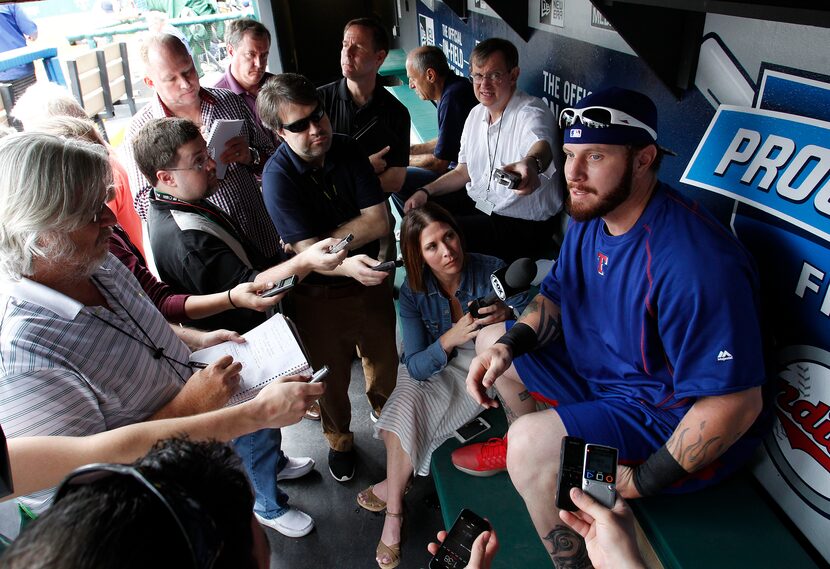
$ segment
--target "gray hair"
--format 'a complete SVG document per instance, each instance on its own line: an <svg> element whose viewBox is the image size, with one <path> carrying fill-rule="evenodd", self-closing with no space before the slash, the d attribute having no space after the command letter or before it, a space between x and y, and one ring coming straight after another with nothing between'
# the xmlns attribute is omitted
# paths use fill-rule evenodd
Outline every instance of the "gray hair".
<svg viewBox="0 0 830 569"><path fill-rule="evenodd" d="M199 129L191 120L172 117L151 119L140 129L133 142L133 152L135 161L140 170L154 188L158 182L157 171L169 168L176 162L178 148L202 135Z"/></svg>
<svg viewBox="0 0 830 569"><path fill-rule="evenodd" d="M0 163L4 166L0 171L0 273L14 280L34 274L34 261L39 258L52 259L71 251L71 243L65 235L86 225L108 197L112 181L112 173L105 147L75 139L65 139L53 135L37 133L18 133L0 139Z"/></svg>
<svg viewBox="0 0 830 569"><path fill-rule="evenodd" d="M302 75L293 73L283 73L271 78L260 88L256 100L257 110L264 125L274 131L281 129L283 125L279 114L284 105L289 103L301 105L310 105L319 103L317 91L311 81Z"/></svg>
<svg viewBox="0 0 830 569"><path fill-rule="evenodd" d="M257 38L267 38L270 45L271 40L271 35L269 30L261 23L255 20L247 18L233 20L225 24L225 43L236 48L247 33Z"/></svg>
<svg viewBox="0 0 830 569"><path fill-rule="evenodd" d="M424 74L429 69L433 69L439 77L447 77L451 72L444 52L439 48L435 46L422 46L412 50L408 56L408 59L413 68L420 74Z"/></svg>
<svg viewBox="0 0 830 569"><path fill-rule="evenodd" d="M50 82L40 82L29 87L17 101L10 114L22 123L26 129L30 129L33 125L42 120L56 116L68 116L80 118L87 118L87 114L82 107L66 88Z"/></svg>
<svg viewBox="0 0 830 569"><path fill-rule="evenodd" d="M145 37L140 48L140 56L145 66L149 66L149 57L150 51L155 51L163 49L170 50L174 52L184 54L190 57L190 54L181 39L171 34L161 33L156 33Z"/></svg>
<svg viewBox="0 0 830 569"><path fill-rule="evenodd" d="M28 129L28 132L36 132L65 137L80 139L103 146L107 146L97 126L92 120L85 118L79 118L67 116L54 116L37 122L33 128Z"/></svg>

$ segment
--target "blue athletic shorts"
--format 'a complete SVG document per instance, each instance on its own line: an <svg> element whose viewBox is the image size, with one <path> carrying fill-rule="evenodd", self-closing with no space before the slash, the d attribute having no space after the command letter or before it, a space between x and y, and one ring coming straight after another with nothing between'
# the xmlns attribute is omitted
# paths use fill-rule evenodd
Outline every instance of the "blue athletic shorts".
<svg viewBox="0 0 830 569"><path fill-rule="evenodd" d="M513 362L520 378L535 399L552 405L561 418L569 435L579 437L590 443L599 444L618 448L620 464L636 465L644 461L667 441L689 408L666 410L644 405L634 399L612 395L600 395L593 393L587 381L575 372L563 341L558 341L517 358ZM687 492L707 486L730 475L752 455L760 440L743 438L709 466L682 482L666 492ZM510 321L506 323L508 329L515 323Z"/></svg>

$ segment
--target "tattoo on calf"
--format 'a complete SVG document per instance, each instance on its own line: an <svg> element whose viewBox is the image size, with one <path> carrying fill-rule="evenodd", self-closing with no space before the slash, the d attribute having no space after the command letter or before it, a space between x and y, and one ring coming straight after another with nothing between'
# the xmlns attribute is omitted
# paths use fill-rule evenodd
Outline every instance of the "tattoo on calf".
<svg viewBox="0 0 830 569"><path fill-rule="evenodd" d="M557 569L579 569L592 567L587 551L585 543L581 536L566 525L557 525L542 539L546 542L546 547Z"/></svg>

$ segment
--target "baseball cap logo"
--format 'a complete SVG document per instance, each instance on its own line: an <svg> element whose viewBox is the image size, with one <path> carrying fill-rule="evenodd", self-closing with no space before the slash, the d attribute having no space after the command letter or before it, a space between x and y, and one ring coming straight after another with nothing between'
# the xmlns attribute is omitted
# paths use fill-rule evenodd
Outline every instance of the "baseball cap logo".
<svg viewBox="0 0 830 569"><path fill-rule="evenodd" d="M578 128L571 128L569 136L572 138L581 138L582 134L582 130Z"/></svg>

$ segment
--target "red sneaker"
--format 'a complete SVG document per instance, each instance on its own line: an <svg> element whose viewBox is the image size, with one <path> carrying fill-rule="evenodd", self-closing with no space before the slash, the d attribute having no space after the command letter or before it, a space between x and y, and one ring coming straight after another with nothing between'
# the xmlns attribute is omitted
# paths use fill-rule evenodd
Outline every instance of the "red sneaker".
<svg viewBox="0 0 830 569"><path fill-rule="evenodd" d="M507 470L506 463L507 442L506 438L492 438L484 443L476 443L456 449L451 456L453 465L461 471L474 476L487 477Z"/></svg>

